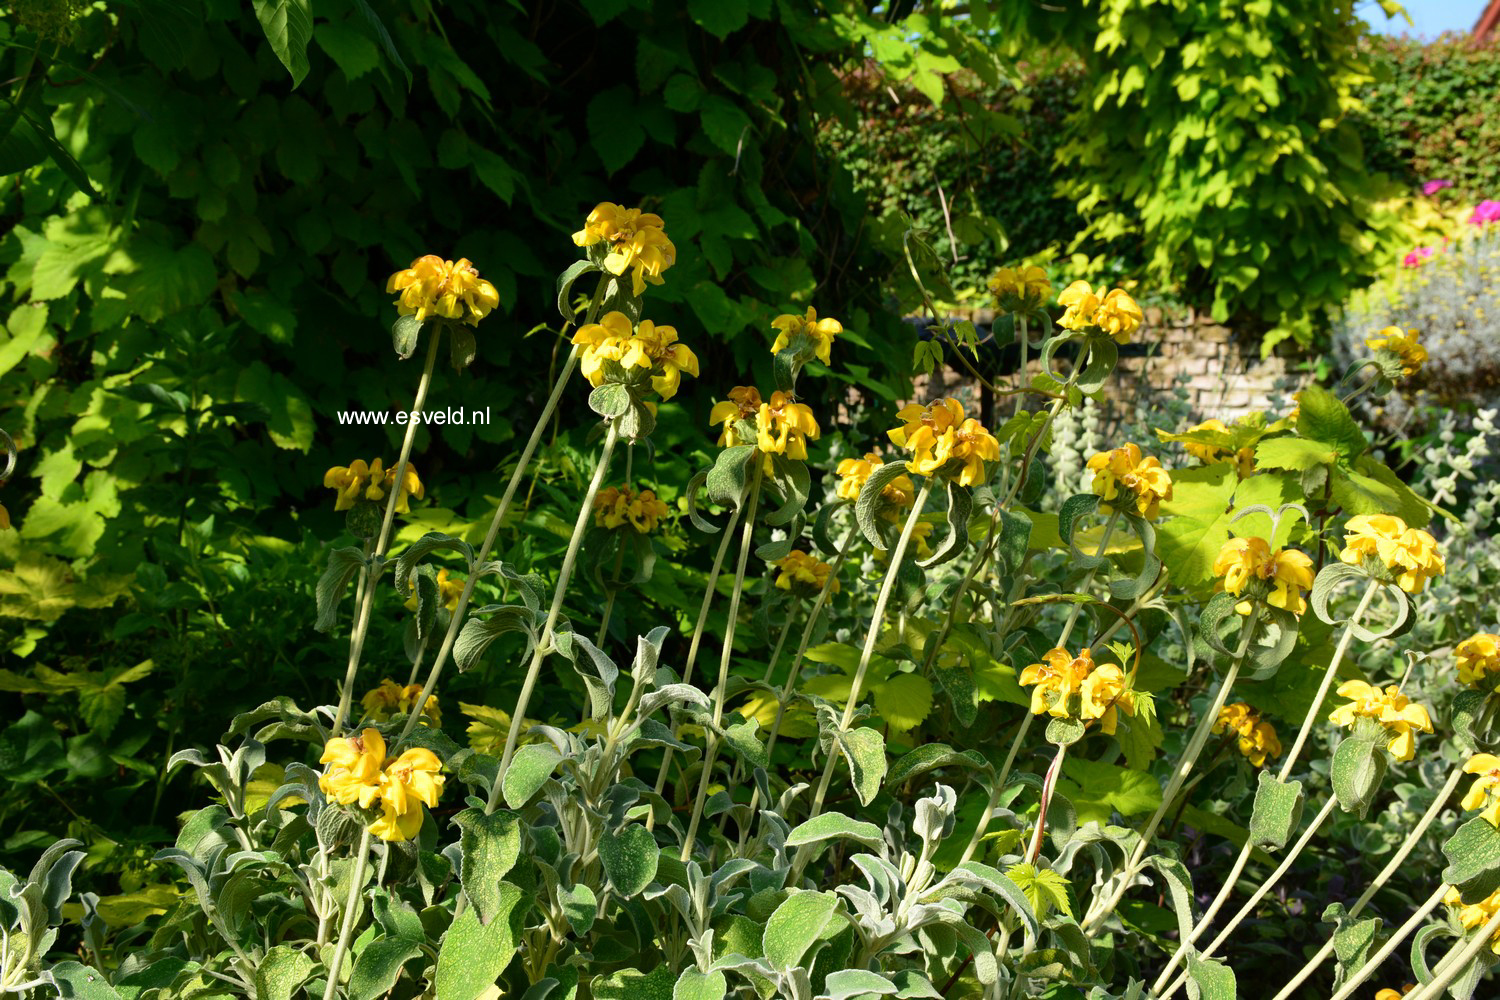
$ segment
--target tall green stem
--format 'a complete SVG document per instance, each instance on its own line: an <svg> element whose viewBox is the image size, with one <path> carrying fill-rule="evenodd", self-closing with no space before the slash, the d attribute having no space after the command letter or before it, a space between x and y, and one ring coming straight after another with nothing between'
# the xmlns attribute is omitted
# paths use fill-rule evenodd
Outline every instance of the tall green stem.
<svg viewBox="0 0 1500 1000"><path fill-rule="evenodd" d="M345 911L340 933L333 956L329 964L327 982L322 1000L333 1000L336 995L344 958L350 946L359 911L358 903L364 880L371 839L371 830L367 826L363 831L355 859L355 865L345 902Z"/></svg>
<svg viewBox="0 0 1500 1000"><path fill-rule="evenodd" d="M331 737L338 737L351 707L353 690L367 633L375 596L383 567L381 563L387 551L396 507L402 492L403 478L420 421L414 416L408 424L394 473L394 483L388 494L383 521L373 555L375 570L367 580L351 634L350 652L339 703L330 733ZM412 409L415 415L423 411L435 364L443 323L432 324L428 339L428 351Z"/></svg>
<svg viewBox="0 0 1500 1000"><path fill-rule="evenodd" d="M1398 870L1447 804L1448 800L1466 775L1461 767L1453 769L1444 785L1437 793L1433 801L1387 864L1350 908L1347 915L1352 920L1361 912L1394 872ZM1321 949L1272 1000L1287 1000L1335 950L1331 935Z"/></svg>
<svg viewBox="0 0 1500 1000"><path fill-rule="evenodd" d="M579 551L593 513L594 501L607 472L612 453L619 436L618 423L611 419L589 486L583 499L555 586L552 600L542 632L538 639L514 709L504 751L486 806L486 814L493 812L500 798L504 777L514 754L523 727L523 720L543 664L555 647L555 627L560 616Z"/></svg>
<svg viewBox="0 0 1500 1000"><path fill-rule="evenodd" d="M1485 949L1491 946L1491 940L1500 930L1500 912L1497 912L1478 933L1467 939L1462 948L1454 948L1439 962L1434 979L1407 996L1404 1000L1436 1000L1444 994L1448 986Z"/></svg>
<svg viewBox="0 0 1500 1000"><path fill-rule="evenodd" d="M1243 626L1244 630L1235 658L1218 687L1214 699L1195 730L1183 758L1179 761L1163 794L1161 802L1143 829L1140 842L1134 850L1126 867L1126 875L1105 904L1086 917L1082 928L1086 934L1096 927L1112 912L1128 889L1135 874L1139 872L1150 843L1208 741L1212 728L1225 704L1247 655L1260 619L1261 609L1257 604Z"/></svg>
<svg viewBox="0 0 1500 1000"><path fill-rule="evenodd" d="M1279 777L1283 782L1287 779L1314 726L1319 720L1322 705L1336 677L1338 668L1347 652L1353 637L1355 627L1363 617L1381 584L1375 580L1371 580L1341 637L1329 667L1303 722L1293 746L1282 766Z"/></svg>
<svg viewBox="0 0 1500 1000"><path fill-rule="evenodd" d="M715 554L691 638L688 652L683 669L682 682L689 683L705 631L708 615L717 591L717 585L723 563L748 499L749 485L747 481L746 489L735 506ZM655 792L659 797L665 788L673 759L673 748L668 747L664 752L655 786ZM646 825L648 830L654 829L656 815L653 811L647 814Z"/></svg>
<svg viewBox="0 0 1500 1000"><path fill-rule="evenodd" d="M1309 709L1292 749L1279 774L1279 780L1285 781L1314 726L1320 718L1322 705L1352 640L1354 629L1362 618L1380 585L1377 581L1372 580L1367 587L1353 615L1347 624L1319 689ZM1195 925L1191 933L1174 954L1155 985L1159 990L1179 961L1186 957L1189 948L1213 922L1221 908L1231 895L1254 849L1253 843L1247 838L1220 890Z"/></svg>
<svg viewBox="0 0 1500 1000"><path fill-rule="evenodd" d="M534 426L500 502L496 508L474 564L476 568L485 567L520 484L543 437L578 361L579 349L575 344L571 349ZM425 706L437 686L462 626L479 574L477 570L468 576L417 704ZM597 285L583 324L591 324L595 321L602 299L604 285L602 279ZM419 720L420 713L412 713L392 749L407 740Z"/></svg>
<svg viewBox="0 0 1500 1000"><path fill-rule="evenodd" d="M919 490L901 533L890 555L890 563L880 589L840 725L841 730L848 730L856 712L873 651L881 632L885 612L911 538L935 481L927 477ZM819 816L840 754L830 747L822 777L814 798L809 819ZM795 867L799 875L804 863Z"/></svg>
<svg viewBox="0 0 1500 1000"><path fill-rule="evenodd" d="M1330 796L1322 808L1280 864L1251 896L1209 945L1197 952L1199 958L1206 959L1212 956L1228 939L1238 925L1251 914L1264 896L1270 892L1289 869L1318 831L1331 815L1338 803L1336 797ZM1165 993L1161 994L1160 1000L1167 1000L1183 986L1188 976L1184 973Z"/></svg>
<svg viewBox="0 0 1500 1000"><path fill-rule="evenodd" d="M729 667L733 657L733 646L748 560L751 550L763 468L763 457L756 451L751 460L755 465L750 482L746 514L742 530L740 548L728 610L717 683L713 698L712 726L706 731L706 743L699 783L681 853L681 860L686 863L690 858L705 804L719 745L718 730L722 723L724 703L727 697Z"/></svg>

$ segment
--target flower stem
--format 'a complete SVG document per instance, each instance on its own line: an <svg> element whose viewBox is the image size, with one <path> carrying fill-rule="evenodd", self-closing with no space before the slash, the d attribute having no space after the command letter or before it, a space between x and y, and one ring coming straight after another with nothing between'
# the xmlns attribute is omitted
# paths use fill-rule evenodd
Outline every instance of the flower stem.
<svg viewBox="0 0 1500 1000"><path fill-rule="evenodd" d="M1308 711L1293 747L1277 779L1285 782L1321 711L1322 704L1353 637L1353 631L1363 616L1380 584L1372 579L1352 617L1348 622L1318 691ZM1186 956L1188 949L1212 923L1231 894L1254 849L1252 842L1247 838L1219 892L1196 924L1188 937L1174 954L1156 983L1156 989L1160 989L1178 962Z"/></svg>
<svg viewBox="0 0 1500 1000"><path fill-rule="evenodd" d="M928 477L919 490L901 533L890 555L890 563L883 580L872 614L871 622L861 654L840 725L841 730L848 730L856 712L873 651L880 634L887 606L913 533L935 481ZM809 820L820 815L839 755L835 748L830 747L823 774L813 802ZM793 866L799 876L805 863Z"/></svg>
<svg viewBox="0 0 1500 1000"><path fill-rule="evenodd" d="M1191 738L1183 757L1178 763L1162 796L1161 802L1142 831L1141 838L1126 867L1126 874L1107 902L1084 919L1082 928L1085 934L1098 926L1116 907L1129 887L1134 874L1139 872L1151 841L1207 743L1220 711L1224 706L1250 648L1262 609L1257 605L1243 626L1244 631L1234 660L1221 681L1211 704L1201 719Z"/></svg>
<svg viewBox="0 0 1500 1000"><path fill-rule="evenodd" d="M1348 910L1350 920L1360 913L1390 877L1403 863L1447 804L1449 797L1464 778L1465 772L1460 768L1455 768L1433 802L1411 831L1401 846L1371 884ZM1304 967L1272 1000L1287 1000L1334 951L1334 943L1331 936L1321 949Z"/></svg>
<svg viewBox="0 0 1500 1000"><path fill-rule="evenodd" d="M1438 964L1435 977L1431 982L1409 994L1404 1000L1436 1000L1443 995L1447 987L1490 942L1495 933L1500 930L1500 911L1472 938L1460 950L1457 946ZM1420 911L1410 919L1360 972L1373 973L1378 967L1378 960L1383 961L1405 935L1414 930L1417 923L1440 902L1448 887L1440 886ZM1347 997L1347 992L1341 992L1340 997ZM1351 983L1359 981L1351 978Z"/></svg>
<svg viewBox="0 0 1500 1000"><path fill-rule="evenodd" d="M749 487L748 481L746 489L735 506L727 523L708 575L708 580L691 638L682 676L682 683L690 683L692 673L701 644L713 599L717 593L717 585L723 563L748 499ZM664 752L655 786L655 794L661 796L668 778L673 757L673 748L668 747ZM655 815L654 809L646 816L646 827L648 831L654 829Z"/></svg>
<svg viewBox="0 0 1500 1000"><path fill-rule="evenodd" d="M1006 785L1006 781L1025 738L1036 717L1027 710L1013 740L999 774L994 781L986 806L980 817L979 822L966 847L960 863L965 863L971 860L977 851L989 824L993 812Z"/></svg>
<svg viewBox="0 0 1500 1000"><path fill-rule="evenodd" d="M778 698L777 712L767 736L766 753L769 760L774 750L785 716L787 706L799 677L804 658L822 611L831 595L832 590L856 534L856 528L850 527L841 540L837 554L829 572L828 577L813 604L793 658L789 673ZM748 807L752 818L759 803L759 788L755 787ZM749 829L748 824L742 831L739 843L742 849L748 837Z"/></svg>
<svg viewBox="0 0 1500 1000"><path fill-rule="evenodd" d="M474 563L475 571L469 573L419 700L417 704L426 705L438 683L462 625L481 569L485 566L519 486L548 427L562 395L577 364L579 351L575 345L568 355L537 420L494 515ZM602 298L605 283L601 280L597 285L583 325L594 323ZM416 726L420 714L413 714L408 719L400 735L393 745L393 749L405 741Z"/></svg>
<svg viewBox="0 0 1500 1000"><path fill-rule="evenodd" d="M1027 862L1034 864L1040 855L1046 824L1047 813L1066 754L1068 744L1058 743L1057 752L1049 767L1044 779L1038 811L1037 820L1032 842L1026 856Z"/></svg>
<svg viewBox="0 0 1500 1000"><path fill-rule="evenodd" d="M1251 896L1225 927L1207 947L1198 951L1198 958L1210 958L1228 938L1239 924L1252 913L1260 901L1278 882L1309 842L1331 815L1337 804L1337 798L1330 796L1322 808L1282 862ZM1167 1000L1186 983L1187 974L1183 973L1175 983L1161 995L1160 1000Z"/></svg>
<svg viewBox="0 0 1500 1000"><path fill-rule="evenodd" d="M1119 511L1113 508L1105 525L1096 553L1096 558L1103 560L1109 542L1121 516ZM1082 612L1083 604L1074 603L1057 643L1057 648L1065 648L1068 640ZM1095 579L1101 562L1092 567L1088 572L1077 592L1087 594Z"/></svg>
<svg viewBox="0 0 1500 1000"><path fill-rule="evenodd" d="M387 499L383 522L374 551L375 571L369 574L352 632L349 657L339 703L330 733L331 738L339 736L351 707L353 689L361 659L379 579L383 574L382 561L387 551L396 507L402 492L403 479L419 422L415 417L408 424L394 473L394 482ZM414 414L423 410L435 365L443 324L432 325L428 340L428 350L412 409Z"/></svg>
<svg viewBox="0 0 1500 1000"><path fill-rule="evenodd" d="M1320 713L1323 702L1336 677L1338 668L1350 645L1355 627L1363 617L1381 584L1377 581L1371 580L1345 629L1323 680L1306 716L1292 748L1283 764L1279 777L1283 782L1287 779Z"/></svg>
<svg viewBox="0 0 1500 1000"><path fill-rule="evenodd" d="M1448 889L1448 885L1440 885L1424 903L1363 966L1349 974L1349 978L1331 1000L1347 1000L1362 983L1377 971L1384 962L1439 904Z"/></svg>
<svg viewBox="0 0 1500 1000"><path fill-rule="evenodd" d="M543 663L554 649L555 629L583 540L593 513L594 500L607 473L612 453L619 437L618 423L611 419L589 486L585 495L559 572L547 618L537 642L514 709L502 758L485 809L486 814L492 813L499 801L504 777L514 754L523 726L523 721Z"/></svg>
<svg viewBox="0 0 1500 1000"><path fill-rule="evenodd" d="M371 838L370 828L365 827L355 857L355 865L345 903L343 921L333 957L329 964L328 978L322 1000L335 1000L343 961L351 943L359 909L357 905L363 885Z"/></svg>
<svg viewBox="0 0 1500 1000"><path fill-rule="evenodd" d="M733 658L733 646L748 559L751 551L755 519L758 505L763 464L761 455L757 452L752 457L755 467L749 486L748 508L742 528L740 548L728 610L717 683L713 697L712 727L706 730L706 743L699 783L688 827L684 839L680 859L685 863L691 859L693 846L704 808L720 741L716 733L722 722L724 703L726 699L730 664Z"/></svg>

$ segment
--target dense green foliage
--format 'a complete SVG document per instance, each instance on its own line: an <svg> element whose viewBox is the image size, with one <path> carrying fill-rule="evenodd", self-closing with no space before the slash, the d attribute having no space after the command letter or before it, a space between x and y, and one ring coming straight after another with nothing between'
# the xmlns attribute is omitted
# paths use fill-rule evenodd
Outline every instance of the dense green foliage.
<svg viewBox="0 0 1500 1000"><path fill-rule="evenodd" d="M1395 176L1414 187L1433 180L1450 180L1455 187L1445 196L1473 202L1500 196L1500 122L1495 113L1496 94L1500 94L1500 37L1492 36L1482 45L1465 36L1448 36L1426 44L1410 39L1370 39L1365 51L1378 79L1362 89L1361 129L1371 166Z"/></svg>
<svg viewBox="0 0 1500 1000"><path fill-rule="evenodd" d="M734 363L748 371L772 315L812 304L853 330L843 380L875 398L895 399L905 373L871 364L911 336L881 305L885 276L900 263L874 248L848 175L812 141L820 122L849 113L837 72L870 44L891 64L892 79L928 85L961 62L984 72L992 58L948 25L918 16L894 26L852 4L834 19L768 0L665 5L613 0L437 10L422 2L320 4L312 21L301 3L170 3L151 1L102 9L27 5L20 20L0 22L7 104L1 106L0 278L0 425L21 444L19 471L1 496L20 531L0 533L0 625L11 652L68 673L54 685L28 677L4 682L50 715L79 752L109 737L136 781L160 779L135 753L188 730L200 741L218 732L217 709L254 700L246 685L273 675L306 692L326 673L330 644L274 642L310 626L288 594L308 591L323 541L340 531L321 484L324 469L390 452L401 429L342 429L339 411L410 406L411 369L388 352L386 276L426 251L471 258L501 293L468 375L440 370L433 389L461 407L490 409L491 423L422 428L418 469L428 488L427 526L461 530L480 513L492 471L517 451L514 426L537 408L557 352L554 276L570 256L569 235L596 201L641 199L672 218L672 235L685 250L653 313L691 336L706 366ZM681 410L659 434L658 476L675 499L689 452L708 445L707 400L689 383ZM578 418L568 412L540 485L574 479ZM68 817L16 809L0 835L54 836ZM520 546L558 544L544 517L510 537ZM67 772L59 757L53 770L91 781L110 767L100 758Z"/></svg>

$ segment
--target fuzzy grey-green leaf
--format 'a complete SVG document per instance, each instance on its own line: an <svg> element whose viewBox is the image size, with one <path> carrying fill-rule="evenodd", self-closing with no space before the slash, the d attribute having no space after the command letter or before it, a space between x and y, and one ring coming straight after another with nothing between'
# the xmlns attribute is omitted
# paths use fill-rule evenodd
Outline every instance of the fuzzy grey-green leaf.
<svg viewBox="0 0 1500 1000"><path fill-rule="evenodd" d="M801 967L802 959L832 921L838 898L830 893L802 891L794 893L782 902L772 914L767 922L762 941L765 956L774 968L784 971Z"/></svg>
<svg viewBox="0 0 1500 1000"><path fill-rule="evenodd" d="M631 823L612 836L605 836L599 841L598 850L606 873L618 893L626 899L640 893L655 877L660 858L659 849L651 832L641 825Z"/></svg>

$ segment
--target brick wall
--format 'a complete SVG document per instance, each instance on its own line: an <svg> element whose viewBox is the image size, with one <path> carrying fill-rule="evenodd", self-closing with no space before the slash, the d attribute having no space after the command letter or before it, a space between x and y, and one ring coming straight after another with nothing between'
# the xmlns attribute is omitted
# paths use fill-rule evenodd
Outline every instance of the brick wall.
<svg viewBox="0 0 1500 1000"><path fill-rule="evenodd" d="M1182 314L1166 315L1158 308L1145 309L1146 321L1122 350L1119 364L1106 391L1111 398L1132 403L1142 395L1171 391L1179 385L1179 376L1187 376L1184 385L1196 415L1230 420L1256 410L1264 410L1279 382L1284 386L1280 394L1286 396L1307 378L1280 356L1261 360L1259 339L1236 337L1232 330L1190 310ZM918 378L915 397L925 402L947 395L975 398L974 383L966 372L949 367L940 379ZM987 309L957 313L986 332L994 314ZM1017 358L1007 354L1008 362L1002 359L1001 377L1013 369ZM1038 371L1036 361L1032 359L1028 370Z"/></svg>

